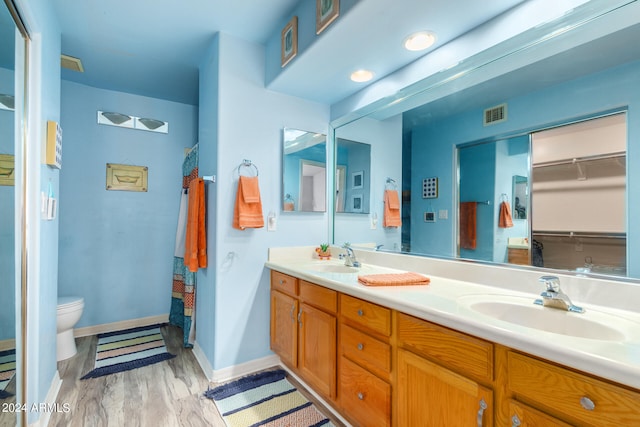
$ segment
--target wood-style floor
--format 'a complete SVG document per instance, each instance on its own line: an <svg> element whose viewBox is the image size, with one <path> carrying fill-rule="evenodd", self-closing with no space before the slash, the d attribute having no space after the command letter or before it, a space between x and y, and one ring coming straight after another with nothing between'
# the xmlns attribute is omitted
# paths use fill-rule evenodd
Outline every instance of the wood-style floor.
<svg viewBox="0 0 640 427"><path fill-rule="evenodd" d="M165 326L163 330L168 351L177 356L173 359L134 370L81 381L80 377L92 369L97 340L96 336L77 338L78 354L72 358L58 363L58 370L63 381L61 389L56 400L59 405L68 404L70 411L53 413L48 426L81 427L132 427L225 426L212 400L203 397L203 393L209 386L213 387L204 375L191 351L182 347L182 335L179 327ZM336 426L343 425L318 404L318 408L330 417ZM314 401L305 391L300 389L310 400Z"/></svg>

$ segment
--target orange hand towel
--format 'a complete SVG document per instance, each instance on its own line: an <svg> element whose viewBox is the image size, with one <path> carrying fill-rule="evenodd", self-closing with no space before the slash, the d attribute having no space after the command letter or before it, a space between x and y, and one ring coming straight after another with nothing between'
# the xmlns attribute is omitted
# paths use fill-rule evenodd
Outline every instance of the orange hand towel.
<svg viewBox="0 0 640 427"><path fill-rule="evenodd" d="M206 214L204 179L198 178L192 181L189 186L188 197L188 206L184 262L189 271L195 272L200 268L207 268L207 254L206 249L207 245L205 221Z"/></svg>
<svg viewBox="0 0 640 427"><path fill-rule="evenodd" d="M236 197L234 209L233 228L243 230L246 228L260 228L264 227L264 221L258 182L258 177L240 176Z"/></svg>
<svg viewBox="0 0 640 427"><path fill-rule="evenodd" d="M358 276L359 283L368 286L394 286L417 285L426 285L430 283L430 279L427 277L417 273L411 272L407 272L405 273L377 274Z"/></svg>
<svg viewBox="0 0 640 427"><path fill-rule="evenodd" d="M476 249L476 233L477 211L477 202L461 202L460 207L459 221L460 223L460 247L464 249Z"/></svg>
<svg viewBox="0 0 640 427"><path fill-rule="evenodd" d="M384 210L383 227L398 227L402 225L400 214L400 204L398 194L396 190L385 190L384 197Z"/></svg>
<svg viewBox="0 0 640 427"><path fill-rule="evenodd" d="M500 204L499 224L498 224L500 228L506 228L513 227L513 224L510 205L505 201Z"/></svg>

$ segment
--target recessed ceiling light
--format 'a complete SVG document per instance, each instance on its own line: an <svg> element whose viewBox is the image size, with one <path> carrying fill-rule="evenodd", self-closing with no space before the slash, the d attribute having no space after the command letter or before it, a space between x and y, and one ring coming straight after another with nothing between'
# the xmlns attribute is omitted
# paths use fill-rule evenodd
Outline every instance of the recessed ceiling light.
<svg viewBox="0 0 640 427"><path fill-rule="evenodd" d="M368 70L361 69L353 72L350 77L352 81L357 82L365 82L370 81L373 77L374 73Z"/></svg>
<svg viewBox="0 0 640 427"><path fill-rule="evenodd" d="M426 49L433 45L436 41L436 37L434 33L425 31L420 31L422 32L417 32L410 35L404 40L404 46L407 50L414 51L418 51Z"/></svg>

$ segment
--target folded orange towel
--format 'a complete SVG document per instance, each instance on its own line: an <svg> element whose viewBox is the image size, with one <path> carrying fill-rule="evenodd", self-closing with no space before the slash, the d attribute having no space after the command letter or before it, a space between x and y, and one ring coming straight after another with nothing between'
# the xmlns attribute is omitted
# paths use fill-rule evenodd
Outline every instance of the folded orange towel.
<svg viewBox="0 0 640 427"><path fill-rule="evenodd" d="M500 204L499 224L498 224L500 228L506 228L513 227L513 224L510 205L505 201Z"/></svg>
<svg viewBox="0 0 640 427"><path fill-rule="evenodd" d="M426 285L430 283L430 279L427 277L417 273L411 272L407 272L405 273L399 273L377 274L366 275L358 276L359 283L368 286L393 286L416 285Z"/></svg>
<svg viewBox="0 0 640 427"><path fill-rule="evenodd" d="M200 268L207 268L207 244L205 222L206 213L204 180L200 177L191 181L189 185L188 198L188 207L185 246L184 262L189 271L195 272Z"/></svg>
<svg viewBox="0 0 640 427"><path fill-rule="evenodd" d="M383 227L398 227L402 225L400 214L400 204L397 190L385 190L384 197L384 210Z"/></svg>
<svg viewBox="0 0 640 427"><path fill-rule="evenodd" d="M246 228L260 228L264 227L264 221L258 182L258 177L240 176L237 191L234 209L233 228L242 230Z"/></svg>

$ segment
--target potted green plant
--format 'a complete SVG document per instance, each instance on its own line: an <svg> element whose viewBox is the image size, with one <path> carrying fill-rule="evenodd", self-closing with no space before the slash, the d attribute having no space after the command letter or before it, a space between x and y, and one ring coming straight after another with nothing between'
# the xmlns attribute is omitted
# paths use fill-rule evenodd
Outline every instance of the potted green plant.
<svg viewBox="0 0 640 427"><path fill-rule="evenodd" d="M315 251L318 255L320 259L324 259L326 260L330 259L331 256L330 247L328 243L324 243L317 247Z"/></svg>

